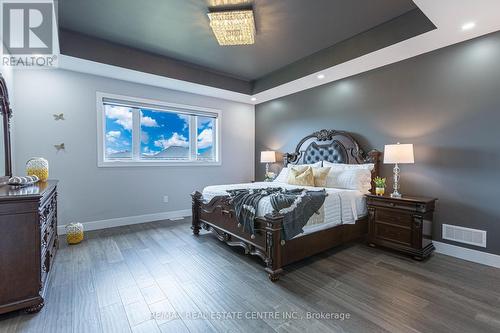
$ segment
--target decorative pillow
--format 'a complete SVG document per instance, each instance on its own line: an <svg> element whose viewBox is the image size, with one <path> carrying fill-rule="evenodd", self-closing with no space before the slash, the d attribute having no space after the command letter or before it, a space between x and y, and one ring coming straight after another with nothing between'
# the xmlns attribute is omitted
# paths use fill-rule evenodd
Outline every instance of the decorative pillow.
<svg viewBox="0 0 500 333"><path fill-rule="evenodd" d="M327 177L331 169L330 167L323 167L319 168L312 168L314 180L314 186L319 187L326 187L326 185Z"/></svg>
<svg viewBox="0 0 500 333"><path fill-rule="evenodd" d="M323 161L323 166L326 167L331 167L333 171L352 169L366 169L370 171L374 170L374 165L373 163L359 164L350 164L332 163L327 161Z"/></svg>
<svg viewBox="0 0 500 333"><path fill-rule="evenodd" d="M274 182L277 182L286 183L288 179L289 168L286 167L282 169L279 174L274 180Z"/></svg>
<svg viewBox="0 0 500 333"><path fill-rule="evenodd" d="M275 178L274 182L276 182L287 183L288 179L289 167L285 167L280 171L279 175ZM321 167L322 163L321 161L313 164L296 165L299 167L304 166L311 166L312 168L316 168Z"/></svg>
<svg viewBox="0 0 500 333"><path fill-rule="evenodd" d="M293 185L310 186L314 186L314 177L312 169L310 166L294 166L290 168L288 175L288 184Z"/></svg>
<svg viewBox="0 0 500 333"><path fill-rule="evenodd" d="M366 192L371 188L371 171L367 169L353 169L337 170L331 169L327 177L326 183L326 187L330 187L337 188L357 190L359 191Z"/></svg>

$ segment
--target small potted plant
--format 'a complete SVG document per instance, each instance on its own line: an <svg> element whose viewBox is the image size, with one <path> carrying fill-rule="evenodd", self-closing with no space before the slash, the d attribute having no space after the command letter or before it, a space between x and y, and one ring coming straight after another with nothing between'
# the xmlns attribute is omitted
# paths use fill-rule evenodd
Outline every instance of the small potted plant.
<svg viewBox="0 0 500 333"><path fill-rule="evenodd" d="M386 178L377 177L374 179L375 187L376 187L375 191L376 195L380 195L380 196L384 195L385 191L386 182Z"/></svg>

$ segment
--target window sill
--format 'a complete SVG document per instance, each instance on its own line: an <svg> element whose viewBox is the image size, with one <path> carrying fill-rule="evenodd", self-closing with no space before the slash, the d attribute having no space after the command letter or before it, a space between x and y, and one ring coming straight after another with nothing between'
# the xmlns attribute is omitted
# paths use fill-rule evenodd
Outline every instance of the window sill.
<svg viewBox="0 0 500 333"><path fill-rule="evenodd" d="M213 166L221 166L223 162L214 162L198 161L200 162L176 161L99 161L97 166L101 168L114 167L176 167L180 166L184 167Z"/></svg>

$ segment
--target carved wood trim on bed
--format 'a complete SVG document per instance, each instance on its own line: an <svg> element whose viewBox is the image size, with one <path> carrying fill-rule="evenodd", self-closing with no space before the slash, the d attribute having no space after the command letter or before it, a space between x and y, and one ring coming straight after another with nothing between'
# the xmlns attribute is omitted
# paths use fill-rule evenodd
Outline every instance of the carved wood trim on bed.
<svg viewBox="0 0 500 333"><path fill-rule="evenodd" d="M246 254L256 255L262 259L266 265L265 270L273 282L278 280L284 266L339 245L365 236L367 232L367 217L360 219L354 224L342 225L319 231L287 241L281 240L281 232L283 225L283 216L270 214L255 219L255 234L251 235L244 232L243 228L237 221L229 196L216 196L208 202L204 201L201 191L197 191L192 194L192 230L194 235L199 235L201 229L213 232L219 240L231 246L238 246L243 248ZM359 164L366 163L375 163L373 177L378 176L380 152L373 150L366 154L351 135L347 132L332 130L321 130L305 137L300 141L293 153L285 154L285 165L291 164L314 163L314 159L320 158L335 163ZM309 143L303 150L303 146Z"/></svg>

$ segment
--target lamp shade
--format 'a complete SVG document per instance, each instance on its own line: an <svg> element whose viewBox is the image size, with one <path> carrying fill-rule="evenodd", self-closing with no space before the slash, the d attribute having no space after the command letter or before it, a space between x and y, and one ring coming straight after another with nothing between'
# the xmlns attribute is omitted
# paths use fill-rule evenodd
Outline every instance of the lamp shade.
<svg viewBox="0 0 500 333"><path fill-rule="evenodd" d="M275 163L276 161L276 155L274 151L262 151L261 153L261 157L260 162L263 163Z"/></svg>
<svg viewBox="0 0 500 333"><path fill-rule="evenodd" d="M397 144L385 145L384 152L384 164L410 164L414 163L414 157L413 144L401 144Z"/></svg>

